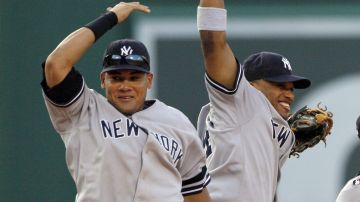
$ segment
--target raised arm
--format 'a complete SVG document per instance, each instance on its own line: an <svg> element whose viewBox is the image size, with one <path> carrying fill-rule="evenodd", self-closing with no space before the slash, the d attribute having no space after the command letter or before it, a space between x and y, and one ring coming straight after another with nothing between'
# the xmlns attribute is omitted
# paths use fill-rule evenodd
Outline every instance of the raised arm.
<svg viewBox="0 0 360 202"><path fill-rule="evenodd" d="M97 39L109 29L110 29L115 25L122 22L134 11L140 11L145 13L149 13L151 11L148 7L137 2L127 3L121 2L113 7L107 8L108 12L92 22L87 25L76 30L69 35L53 50L51 54L47 57L45 65L45 76L47 84L50 88L60 83L66 76L74 65L93 44Z"/></svg>
<svg viewBox="0 0 360 202"><path fill-rule="evenodd" d="M232 51L229 46L226 39L226 12L224 2L224 0L200 0L198 11L198 27L200 32L200 36L204 59L205 69L210 78L214 80L229 89L233 89L236 76L237 68L236 61ZM212 8L219 8L217 9L210 9Z"/></svg>

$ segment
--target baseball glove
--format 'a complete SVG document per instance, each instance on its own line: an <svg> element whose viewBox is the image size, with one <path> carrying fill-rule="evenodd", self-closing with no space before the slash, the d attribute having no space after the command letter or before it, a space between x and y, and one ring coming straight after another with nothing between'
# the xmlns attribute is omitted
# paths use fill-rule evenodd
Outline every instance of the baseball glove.
<svg viewBox="0 0 360 202"><path fill-rule="evenodd" d="M292 155L298 157L300 153L307 149L312 147L319 143L321 139L326 145L326 137L331 133L330 131L333 125L333 121L332 118L333 114L327 110L326 106L322 108L319 103L315 108L309 108L305 106L289 117L288 122L290 127L295 135L295 143L292 149L291 148L290 156Z"/></svg>

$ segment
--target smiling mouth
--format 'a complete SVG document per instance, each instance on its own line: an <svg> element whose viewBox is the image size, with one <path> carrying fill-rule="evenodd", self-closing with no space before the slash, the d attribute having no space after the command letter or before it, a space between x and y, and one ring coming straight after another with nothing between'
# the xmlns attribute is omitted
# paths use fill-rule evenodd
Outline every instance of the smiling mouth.
<svg viewBox="0 0 360 202"><path fill-rule="evenodd" d="M117 97L119 100L123 100L127 101L133 99L133 97L131 96L119 96Z"/></svg>
<svg viewBox="0 0 360 202"><path fill-rule="evenodd" d="M279 102L279 105L283 107L282 108L286 109L288 113L290 110L290 104L285 102Z"/></svg>

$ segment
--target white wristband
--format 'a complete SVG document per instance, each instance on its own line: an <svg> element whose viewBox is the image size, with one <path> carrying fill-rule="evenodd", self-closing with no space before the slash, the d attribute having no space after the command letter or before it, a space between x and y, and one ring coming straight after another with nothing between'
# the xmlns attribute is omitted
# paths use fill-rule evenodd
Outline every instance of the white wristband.
<svg viewBox="0 0 360 202"><path fill-rule="evenodd" d="M200 30L221 31L225 31L227 27L227 10L222 8L208 7L198 7L197 12L197 27L200 32Z"/></svg>

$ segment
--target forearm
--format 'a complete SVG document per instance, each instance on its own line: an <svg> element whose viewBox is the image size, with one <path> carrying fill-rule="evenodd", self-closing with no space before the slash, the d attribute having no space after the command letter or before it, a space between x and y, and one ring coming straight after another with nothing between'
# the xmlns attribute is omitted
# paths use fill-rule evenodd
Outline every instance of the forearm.
<svg viewBox="0 0 360 202"><path fill-rule="evenodd" d="M227 42L226 35L226 10L224 10L225 5L223 0L200 0L198 11L198 27L200 34L201 44L203 52L204 58L205 68L208 75L214 80L221 84L228 89L232 89L236 76L237 69L236 61L232 52Z"/></svg>
<svg viewBox="0 0 360 202"><path fill-rule="evenodd" d="M62 81L70 71L73 66L92 45L94 43L95 39L94 33L88 28L83 27L73 32L64 39L54 50L51 54L47 57L45 67L45 76L48 87L53 87Z"/></svg>
<svg viewBox="0 0 360 202"><path fill-rule="evenodd" d="M63 80L74 65L93 44L96 40L104 34L110 29L117 24L122 22L127 19L130 14L134 11L138 11L146 13L150 13L150 9L147 6L143 5L138 2L131 2L127 3L121 2L111 8L110 6L108 9L109 12L99 17L90 23L83 27L75 31L66 37L55 49L48 57L46 60L45 69L45 76L47 84L50 88L58 84Z"/></svg>
<svg viewBox="0 0 360 202"><path fill-rule="evenodd" d="M200 0L199 5L199 6L204 7L210 7L225 8L224 0Z"/></svg>
<svg viewBox="0 0 360 202"><path fill-rule="evenodd" d="M200 33L200 37L203 44L204 48L210 48L209 54L210 53L211 53L214 46L219 45L223 45L226 43L226 39L225 30L221 30L217 31L211 30L201 29ZM225 9L224 0L200 0L199 7L205 8L207 8L205 7Z"/></svg>

